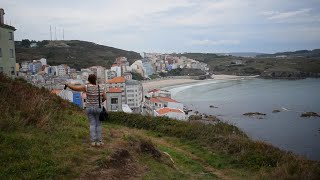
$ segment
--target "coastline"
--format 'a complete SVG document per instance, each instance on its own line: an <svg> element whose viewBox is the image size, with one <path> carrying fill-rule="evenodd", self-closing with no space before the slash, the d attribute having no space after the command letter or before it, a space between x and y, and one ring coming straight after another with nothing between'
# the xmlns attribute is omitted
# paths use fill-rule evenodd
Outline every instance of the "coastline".
<svg viewBox="0 0 320 180"><path fill-rule="evenodd" d="M184 78L162 79L144 82L142 84L145 92L153 89L157 89L166 88L171 86L193 84L205 82L208 82L216 80L234 80L246 78L255 78L258 76L245 76L227 75L212 75L211 77L214 79L200 80L196 80L192 79Z"/></svg>

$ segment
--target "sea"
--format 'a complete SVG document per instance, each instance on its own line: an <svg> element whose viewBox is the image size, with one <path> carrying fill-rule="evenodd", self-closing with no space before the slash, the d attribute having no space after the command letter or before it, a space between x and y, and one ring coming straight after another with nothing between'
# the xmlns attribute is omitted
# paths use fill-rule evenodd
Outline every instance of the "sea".
<svg viewBox="0 0 320 180"><path fill-rule="evenodd" d="M245 132L251 139L263 141L285 150L291 151L312 160L320 160L320 117L300 117L301 113L311 111L320 114L320 79L286 80L269 80L254 78L249 79L243 78L235 80L211 80L205 81L195 84L175 86L164 88L172 92L172 98L184 103L187 108L204 113L216 116L224 121L235 125ZM244 116L243 114L249 112L259 112L264 113L267 115L261 118ZM273 113L273 110L281 110L277 113ZM213 106L217 108L209 107Z"/></svg>

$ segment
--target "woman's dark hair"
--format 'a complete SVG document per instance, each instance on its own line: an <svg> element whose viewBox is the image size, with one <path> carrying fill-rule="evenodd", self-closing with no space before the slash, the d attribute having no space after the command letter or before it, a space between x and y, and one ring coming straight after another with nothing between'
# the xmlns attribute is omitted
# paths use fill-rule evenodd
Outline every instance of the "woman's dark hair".
<svg viewBox="0 0 320 180"><path fill-rule="evenodd" d="M88 78L89 83L96 85L96 82L97 78L95 74L90 74Z"/></svg>

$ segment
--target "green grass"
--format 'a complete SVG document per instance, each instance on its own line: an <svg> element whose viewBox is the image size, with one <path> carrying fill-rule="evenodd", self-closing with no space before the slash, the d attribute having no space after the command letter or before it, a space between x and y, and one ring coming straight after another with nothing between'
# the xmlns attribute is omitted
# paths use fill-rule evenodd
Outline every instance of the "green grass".
<svg viewBox="0 0 320 180"><path fill-rule="evenodd" d="M76 167L84 161L85 149L81 148L82 140L88 136L86 126L84 126L82 116L67 116L65 120L73 123L69 123L66 122L58 131L50 132L31 126L12 132L0 131L0 147L1 151L0 156L0 179L41 179L56 178L60 176L67 177L76 177L77 173L74 169ZM74 123L78 121L80 123Z"/></svg>
<svg viewBox="0 0 320 180"><path fill-rule="evenodd" d="M143 179L153 179L157 177L161 179L211 179L216 177L211 168L228 173L230 177L242 178L275 179L320 179L320 163L307 160L264 143L251 140L235 126L221 122L214 125L205 125L198 123L193 124L162 117L158 118L124 113L110 113L110 121L104 124L104 135L109 149L105 150L94 149L89 147L88 121L85 115L80 109L45 90L36 88L21 80L10 80L0 75L0 104L0 179L70 179L77 178L97 166L102 168L115 148L129 148L133 160L138 160L140 165L148 168L141 175ZM141 139L150 139L160 151L168 152L176 163L174 169L165 157L159 160L148 154L135 153L130 145L134 142L141 141Z"/></svg>

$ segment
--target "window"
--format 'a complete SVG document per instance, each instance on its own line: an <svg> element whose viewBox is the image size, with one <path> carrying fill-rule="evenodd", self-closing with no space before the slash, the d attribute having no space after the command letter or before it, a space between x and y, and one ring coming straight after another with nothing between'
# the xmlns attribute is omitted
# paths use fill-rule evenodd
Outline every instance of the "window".
<svg viewBox="0 0 320 180"><path fill-rule="evenodd" d="M12 49L10 49L10 58L14 58L14 50Z"/></svg>
<svg viewBox="0 0 320 180"><path fill-rule="evenodd" d="M14 69L14 67L11 67L11 75L14 75L15 74Z"/></svg>
<svg viewBox="0 0 320 180"><path fill-rule="evenodd" d="M2 57L2 49L0 47L0 57Z"/></svg>
<svg viewBox="0 0 320 180"><path fill-rule="evenodd" d="M3 67L0 67L0 73L4 72L3 71Z"/></svg>
<svg viewBox="0 0 320 180"><path fill-rule="evenodd" d="M13 32L9 32L9 40L13 40Z"/></svg>
<svg viewBox="0 0 320 180"><path fill-rule="evenodd" d="M111 98L111 104L118 104L118 98Z"/></svg>

